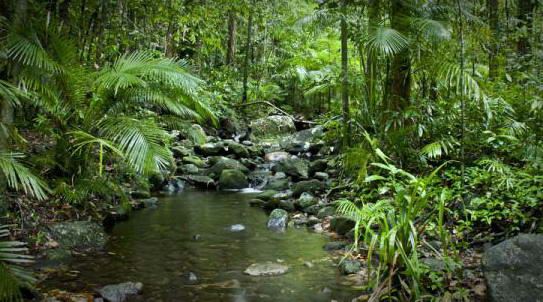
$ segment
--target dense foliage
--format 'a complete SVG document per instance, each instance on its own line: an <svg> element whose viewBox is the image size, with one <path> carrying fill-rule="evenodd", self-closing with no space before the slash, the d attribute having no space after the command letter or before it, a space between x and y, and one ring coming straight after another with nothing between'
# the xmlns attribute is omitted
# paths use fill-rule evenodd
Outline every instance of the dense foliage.
<svg viewBox="0 0 543 302"><path fill-rule="evenodd" d="M13 217L14 197L24 193L27 202L39 200L87 209L90 199L113 204L127 202L122 183L141 181L141 177L163 175L174 168L170 144L169 130L180 130L196 140L191 124L198 123L211 128L235 116L248 121L265 115L278 108L300 118L316 120L327 128L327 142L336 145L334 161L341 165L341 177L336 185L351 189L344 193L337 212L357 222L355 243L366 246L378 261L372 299L395 296L403 300L417 300L429 293L445 297L453 268L447 278L426 280L416 251L423 239L436 238L442 242L441 256L456 262L454 248L467 247L475 240L542 231L543 139L543 3L535 0L419 0L280 0L276 1L240 0L197 1L193 0L148 1L70 0L1 0L0 5L0 187L0 214ZM0 254L0 274L5 270Z"/></svg>

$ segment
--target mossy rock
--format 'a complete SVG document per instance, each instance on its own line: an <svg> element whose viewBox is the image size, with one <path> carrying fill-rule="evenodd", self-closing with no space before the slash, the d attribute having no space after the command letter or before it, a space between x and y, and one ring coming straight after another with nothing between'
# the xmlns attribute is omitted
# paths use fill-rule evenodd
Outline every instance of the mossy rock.
<svg viewBox="0 0 543 302"><path fill-rule="evenodd" d="M256 198L259 199L266 201L271 200L274 195L278 193L278 191L274 190L265 190L257 195Z"/></svg>
<svg viewBox="0 0 543 302"><path fill-rule="evenodd" d="M106 236L102 227L96 223L87 221L77 221L73 222L67 222L57 223L51 226L50 227L50 236L59 243L60 247L65 249L86 250L94 250L101 249L105 246L106 240Z"/></svg>
<svg viewBox="0 0 543 302"><path fill-rule="evenodd" d="M190 156L186 156L182 158L183 163L188 164L192 164L199 168L203 168L205 165L205 161L202 159L196 156L192 156L194 155Z"/></svg>
<svg viewBox="0 0 543 302"><path fill-rule="evenodd" d="M310 180L298 182L293 188L294 196L299 196L303 193L305 192L313 194L316 193L324 191L326 187L326 184L318 180L314 179Z"/></svg>
<svg viewBox="0 0 543 302"><path fill-rule="evenodd" d="M219 180L219 185L220 189L226 190L233 189L240 189L247 188L249 185L246 175L239 170L235 169L224 169L221 173Z"/></svg>

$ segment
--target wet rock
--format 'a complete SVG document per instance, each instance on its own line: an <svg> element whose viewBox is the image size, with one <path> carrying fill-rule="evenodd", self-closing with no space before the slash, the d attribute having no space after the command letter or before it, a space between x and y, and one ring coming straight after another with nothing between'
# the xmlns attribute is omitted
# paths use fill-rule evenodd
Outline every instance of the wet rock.
<svg viewBox="0 0 543 302"><path fill-rule="evenodd" d="M192 164L185 164L180 166L179 166L176 171L177 174L197 174L199 173L199 169L196 165Z"/></svg>
<svg viewBox="0 0 543 302"><path fill-rule="evenodd" d="M192 239L195 241L197 241L201 239L201 235L200 234L197 234L193 235Z"/></svg>
<svg viewBox="0 0 543 302"><path fill-rule="evenodd" d="M235 224L228 227L228 229L229 231L234 232L240 232L245 230L247 228L244 225L240 224Z"/></svg>
<svg viewBox="0 0 543 302"><path fill-rule="evenodd" d="M250 155L248 149L243 145L239 143L232 141L225 141L224 144L224 148L227 153L228 154L232 154L236 156L238 158L248 158Z"/></svg>
<svg viewBox="0 0 543 302"><path fill-rule="evenodd" d="M192 164L199 168L203 168L205 165L205 160L202 159L196 156L185 156L184 158L183 156L182 162L186 164Z"/></svg>
<svg viewBox="0 0 543 302"><path fill-rule="evenodd" d="M294 196L300 196L302 193L307 192L313 194L324 191L326 186L325 183L315 179L311 179L313 180L301 181L295 184L294 189L293 187Z"/></svg>
<svg viewBox="0 0 543 302"><path fill-rule="evenodd" d="M320 223L321 221L320 219L314 216L310 216L308 219L307 224L308 227L310 227Z"/></svg>
<svg viewBox="0 0 543 302"><path fill-rule="evenodd" d="M193 285L198 283L199 282L199 278L197 276L194 272L187 272L189 273L185 274L184 279L186 284L190 284Z"/></svg>
<svg viewBox="0 0 543 302"><path fill-rule="evenodd" d="M131 197L137 199L145 198L149 198L150 196L150 192L148 191L135 191L130 193Z"/></svg>
<svg viewBox="0 0 543 302"><path fill-rule="evenodd" d="M268 219L267 225L268 229L269 229L273 231L284 231L286 228L288 224L288 214L285 210L281 209L276 209L271 212L271 213Z"/></svg>
<svg viewBox="0 0 543 302"><path fill-rule="evenodd" d="M287 116L274 115L255 120L252 121L249 126L250 127L252 136L259 138L267 138L294 132L296 130L293 119Z"/></svg>
<svg viewBox="0 0 543 302"><path fill-rule="evenodd" d="M332 206L326 206L318 211L317 216L317 217L322 219L323 218L327 217L332 216L335 214L335 208Z"/></svg>
<svg viewBox="0 0 543 302"><path fill-rule="evenodd" d="M264 158L266 162L276 162L288 159L290 156L290 154L286 152L282 151L277 151L279 152L273 152L266 154Z"/></svg>
<svg viewBox="0 0 543 302"><path fill-rule="evenodd" d="M272 196L272 199L278 200L282 200L290 198L293 196L293 192L289 190L285 190L287 191L282 191L277 193Z"/></svg>
<svg viewBox="0 0 543 302"><path fill-rule="evenodd" d="M106 286L98 290L98 293L105 299L110 302L120 302L127 301L132 296L140 294L143 288L143 284L139 282L135 283L136 282L126 282L118 284Z"/></svg>
<svg viewBox="0 0 543 302"><path fill-rule="evenodd" d="M295 179L307 179L308 175L308 165L307 161L299 158L289 158L278 162L271 168L275 172L282 172L289 176L291 176Z"/></svg>
<svg viewBox="0 0 543 302"><path fill-rule="evenodd" d="M304 208L303 207L303 212L314 215L317 215L319 211L321 208L321 206L317 204L311 206Z"/></svg>
<svg viewBox="0 0 543 302"><path fill-rule="evenodd" d="M96 223L85 221L76 221L74 222L65 222L53 224L50 228L50 237L57 242L61 248L81 250L91 250L102 249L106 242L106 236L102 227Z"/></svg>
<svg viewBox="0 0 543 302"><path fill-rule="evenodd" d="M298 207L303 209L313 205L317 203L317 201L315 197L309 193L307 192L305 192L301 194L296 203Z"/></svg>
<svg viewBox="0 0 543 302"><path fill-rule="evenodd" d="M183 146L175 146L171 148L174 158L179 159L177 158L182 158L190 155L191 154L190 150L186 148Z"/></svg>
<svg viewBox="0 0 543 302"><path fill-rule="evenodd" d="M535 301L543 301L543 267L543 235L539 234L522 234L505 241L486 250L482 260L484 274L488 288L490 300L494 302Z"/></svg>
<svg viewBox="0 0 543 302"><path fill-rule="evenodd" d="M291 184L289 180L285 178L280 179L276 178L270 178L264 188L266 190L274 190L281 191L289 189L289 188Z"/></svg>
<svg viewBox="0 0 543 302"><path fill-rule="evenodd" d="M70 251L66 249L61 248L58 248L54 249L48 249L45 254L45 258L48 260L53 261L64 262L72 257L72 255Z"/></svg>
<svg viewBox="0 0 543 302"><path fill-rule="evenodd" d="M272 276L281 275L287 273L289 269L287 265L277 263L269 262L264 263L256 263L249 266L244 272L246 274L252 276Z"/></svg>
<svg viewBox="0 0 543 302"><path fill-rule="evenodd" d="M266 201L271 200L274 195L278 193L276 190L265 190L256 196L257 199L260 199Z"/></svg>
<svg viewBox="0 0 543 302"><path fill-rule="evenodd" d="M262 207L267 203L263 200L259 199L253 199L249 201L250 206L257 207Z"/></svg>
<svg viewBox="0 0 543 302"><path fill-rule="evenodd" d="M238 161L244 166L251 170L253 170L257 167L257 163L254 160L246 158L243 158Z"/></svg>
<svg viewBox="0 0 543 302"><path fill-rule="evenodd" d="M330 176L327 173L323 172L316 172L314 175L315 179L321 180L322 181L326 181L328 180Z"/></svg>
<svg viewBox="0 0 543 302"><path fill-rule="evenodd" d="M324 250L329 251L343 250L348 244L347 242L343 241L333 241L325 244L323 247Z"/></svg>
<svg viewBox="0 0 543 302"><path fill-rule="evenodd" d="M181 134L187 139L193 143L193 144L200 145L207 143L208 139L206 134L204 130L201 126L196 124L192 124L190 128L185 129L181 130Z"/></svg>
<svg viewBox="0 0 543 302"><path fill-rule="evenodd" d="M178 193L183 191L185 187L185 183L182 178L176 177L171 179L166 183L162 189L163 192L170 193Z"/></svg>
<svg viewBox="0 0 543 302"><path fill-rule="evenodd" d="M248 180L244 173L239 170L233 169L226 169L221 172L219 183L219 187L223 190L236 189L240 189L247 188L249 185Z"/></svg>
<svg viewBox="0 0 543 302"><path fill-rule="evenodd" d="M285 199L287 200L280 200L279 203L278 207L287 211L291 212L295 210L294 201L290 199Z"/></svg>
<svg viewBox="0 0 543 302"><path fill-rule="evenodd" d="M331 219L330 224L330 230L340 235L345 235L354 228L356 223L353 221L349 219L342 217L335 217Z"/></svg>
<svg viewBox="0 0 543 302"><path fill-rule="evenodd" d="M215 183L213 179L207 176L195 175L184 175L179 177L185 180L194 186L200 188L206 188L204 189L214 188L216 184Z"/></svg>
<svg viewBox="0 0 543 302"><path fill-rule="evenodd" d="M358 272L362 269L362 265L359 261L355 260L344 260L339 264L339 268L340 272L346 275L352 274L356 274Z"/></svg>
<svg viewBox="0 0 543 302"><path fill-rule="evenodd" d="M322 147L311 147L314 145L313 141L317 138L323 136L323 128L320 126L318 126L313 128L300 131L293 134L282 139L280 142L281 147L288 152L293 153L298 153L307 152L311 149L320 149Z"/></svg>
<svg viewBox="0 0 543 302"><path fill-rule="evenodd" d="M223 143L218 142L216 143L206 143L201 145L195 146L195 149L196 153L206 156L218 155L226 153L225 152L225 147Z"/></svg>
<svg viewBox="0 0 543 302"><path fill-rule="evenodd" d="M158 198L154 197L153 197L151 198L150 198L139 200L139 204L140 203L146 208L152 208L157 206L158 204Z"/></svg>
<svg viewBox="0 0 543 302"><path fill-rule="evenodd" d="M207 172L208 177L217 178L221 176L223 170L227 169L238 170L245 174L249 174L249 169L243 165L238 161L230 158L224 157L221 157L214 159L215 163Z"/></svg>

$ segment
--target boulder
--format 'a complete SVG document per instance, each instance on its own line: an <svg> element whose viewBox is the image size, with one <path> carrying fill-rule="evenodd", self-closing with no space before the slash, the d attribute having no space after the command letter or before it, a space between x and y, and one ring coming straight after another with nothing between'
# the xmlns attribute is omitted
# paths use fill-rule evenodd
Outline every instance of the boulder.
<svg viewBox="0 0 543 302"><path fill-rule="evenodd" d="M502 242L486 250L482 260L484 274L489 291L489 295L490 301L495 302L532 301L543 301L543 265L543 235L539 234L522 234Z"/></svg>
<svg viewBox="0 0 543 302"><path fill-rule="evenodd" d="M247 188L249 185L247 177L240 170L234 169L226 169L222 171L219 180L219 185L220 189L224 190L239 189Z"/></svg>
<svg viewBox="0 0 543 302"><path fill-rule="evenodd" d="M143 284L139 282L135 283L136 282L126 282L118 284L106 286L98 290L98 293L105 299L110 302L121 302L126 301L132 296L140 294L143 288Z"/></svg>
<svg viewBox="0 0 543 302"><path fill-rule="evenodd" d="M264 160L267 162L276 162L284 160L289 158L290 156L290 154L286 152L282 151L279 151L275 152L268 153L264 156Z"/></svg>
<svg viewBox="0 0 543 302"><path fill-rule="evenodd" d="M288 190L284 191L282 191L277 193L272 196L272 199L277 200L282 200L287 199L292 197L293 193L292 191Z"/></svg>
<svg viewBox="0 0 543 302"><path fill-rule="evenodd" d="M345 235L355 227L355 222L349 219L342 217L334 217L330 222L330 230L340 235Z"/></svg>
<svg viewBox="0 0 543 302"><path fill-rule="evenodd" d="M205 165L205 161L202 159L196 156L192 155L193 156L186 156L182 158L182 162L186 164L192 164L199 168L203 168Z"/></svg>
<svg viewBox="0 0 543 302"><path fill-rule="evenodd" d="M180 176L180 178L185 180L194 186L200 188L213 188L215 187L215 183L213 179L207 176L195 175L182 175L184 176Z"/></svg>
<svg viewBox="0 0 543 302"><path fill-rule="evenodd" d="M325 159L319 159L310 163L309 168L309 175L313 176L315 173L319 172L323 172L327 169L328 163Z"/></svg>
<svg viewBox="0 0 543 302"><path fill-rule="evenodd" d="M323 172L316 172L314 175L315 179L322 181L327 181L329 179L329 175L327 173Z"/></svg>
<svg viewBox="0 0 543 302"><path fill-rule="evenodd" d="M279 201L279 208L283 209L290 212L294 211L295 209L294 201L291 199L285 199Z"/></svg>
<svg viewBox="0 0 543 302"><path fill-rule="evenodd" d="M204 130L201 126L196 124L192 124L191 127L184 129L181 130L181 134L187 139L193 143L197 145L201 145L207 143L208 139L206 134Z"/></svg>
<svg viewBox="0 0 543 302"><path fill-rule="evenodd" d="M270 178L266 184L263 189L268 190L275 190L280 191L287 190L289 189L291 184L289 180L285 178L281 179L274 178Z"/></svg>
<svg viewBox="0 0 543 302"><path fill-rule="evenodd" d="M195 151L199 154L206 156L208 156L224 154L225 152L224 144L219 142L215 143L207 143L200 145L195 146Z"/></svg>
<svg viewBox="0 0 543 302"><path fill-rule="evenodd" d="M192 164L185 164L180 166L179 166L176 171L177 174L197 174L199 173L199 169L196 165Z"/></svg>
<svg viewBox="0 0 543 302"><path fill-rule="evenodd" d="M346 275L352 274L356 274L358 272L362 269L362 265L359 261L355 260L344 260L339 264L339 268L340 272Z"/></svg>
<svg viewBox="0 0 543 302"><path fill-rule="evenodd" d="M307 161L299 158L289 158L278 162L271 168L275 172L282 172L289 176L291 176L296 179L308 179L308 165Z"/></svg>
<svg viewBox="0 0 543 302"><path fill-rule="evenodd" d="M249 173L249 169L243 165L238 161L230 158L225 157L221 157L216 159L216 163L209 169L208 168L207 174L208 176L216 179L217 178L221 176L223 170L228 169L233 170L237 170L245 174Z"/></svg>
<svg viewBox="0 0 543 302"><path fill-rule="evenodd" d="M180 177L176 177L171 179L166 183L162 189L163 192L170 193L178 193L183 191L185 187L185 182Z"/></svg>
<svg viewBox="0 0 543 302"><path fill-rule="evenodd" d="M323 144L319 142L319 147L314 147L313 141L323 135L323 126L318 126L316 127L300 131L293 134L282 139L280 142L281 147L288 152L293 153L298 153L307 152L311 150L317 150L321 148Z"/></svg>
<svg viewBox="0 0 543 302"><path fill-rule="evenodd" d="M250 127L252 136L259 138L267 138L286 134L294 132L296 130L293 119L287 116L273 115L263 118L257 119L251 122L249 126Z"/></svg>
<svg viewBox="0 0 543 302"><path fill-rule="evenodd" d="M87 221L76 221L74 222L63 222L54 224L49 227L50 231L49 234L52 239L59 243L60 248L80 250L93 250L102 249L106 242L106 236L102 227L96 223Z"/></svg>
<svg viewBox="0 0 543 302"><path fill-rule="evenodd" d="M267 225L268 229L269 229L273 231L284 231L286 228L288 224L288 214L285 210L281 209L276 209L271 212L271 213L268 219Z"/></svg>
<svg viewBox="0 0 543 302"><path fill-rule="evenodd" d="M244 272L246 274L252 276L272 276L281 275L287 273L289 268L285 265L277 263L269 262L264 263L256 263L249 266Z"/></svg>
<svg viewBox="0 0 543 302"><path fill-rule="evenodd" d="M255 198L260 199L264 201L266 201L271 200L274 195L278 193L277 191L273 190L265 190L256 196Z"/></svg>
<svg viewBox="0 0 543 302"><path fill-rule="evenodd" d="M234 155L238 158L246 158L250 157L250 155L248 149L243 145L239 143L232 141L225 141L224 144L224 148L227 154L232 154Z"/></svg>
<svg viewBox="0 0 543 302"><path fill-rule="evenodd" d="M326 206L318 211L317 216L317 217L322 219L323 218L331 216L333 216L335 212L335 208L331 206Z"/></svg>
<svg viewBox="0 0 543 302"><path fill-rule="evenodd" d="M317 203L317 201L315 197L309 193L307 192L303 192L297 201L296 203L299 208L306 208L313 205Z"/></svg>
<svg viewBox="0 0 543 302"><path fill-rule="evenodd" d="M173 154L174 158L179 159L177 158L182 158L188 156L190 156L191 152L190 150L183 146L175 146L170 148Z"/></svg>
<svg viewBox="0 0 543 302"><path fill-rule="evenodd" d="M314 215L317 215L320 209L321 209L321 205L317 204L314 204L314 205L304 208L303 207L303 212Z"/></svg>
<svg viewBox="0 0 543 302"><path fill-rule="evenodd" d="M326 186L325 183L315 179L311 179L313 180L302 181L297 183L293 188L294 196L299 196L303 193L305 192L314 194L320 192L324 191Z"/></svg>

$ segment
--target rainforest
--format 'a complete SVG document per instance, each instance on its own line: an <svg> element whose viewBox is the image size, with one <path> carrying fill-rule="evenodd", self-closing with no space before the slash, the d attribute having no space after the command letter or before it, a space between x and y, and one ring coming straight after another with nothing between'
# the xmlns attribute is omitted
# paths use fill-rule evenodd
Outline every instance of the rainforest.
<svg viewBox="0 0 543 302"><path fill-rule="evenodd" d="M72 302L175 301L437 301L543 302L543 6L542 0L5 0L0 0L0 302L23 301Z"/></svg>

